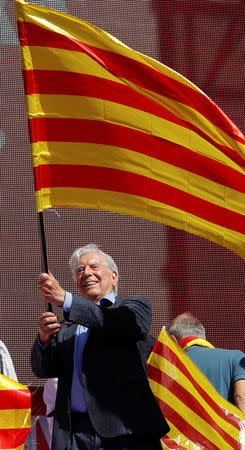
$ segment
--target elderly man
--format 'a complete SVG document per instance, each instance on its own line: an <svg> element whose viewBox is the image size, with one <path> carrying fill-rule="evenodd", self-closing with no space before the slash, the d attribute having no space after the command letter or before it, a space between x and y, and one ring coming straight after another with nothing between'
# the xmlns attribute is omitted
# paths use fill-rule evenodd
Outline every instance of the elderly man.
<svg viewBox="0 0 245 450"><path fill-rule="evenodd" d="M32 350L32 368L36 376L53 378L58 377L58 387L54 418L52 450L102 449L107 450L146 450L161 449L160 438L170 430L165 420L148 384L146 369L147 336L151 323L151 308L145 297L132 297L120 298L116 296L118 277L117 267L112 258L92 244L76 250L70 260L70 266L81 296L74 295L65 291L51 273L40 275L39 288L41 296L45 301L63 307L65 322L61 327L57 317L51 312L46 312L41 315L39 322L39 333Z"/></svg>
<svg viewBox="0 0 245 450"><path fill-rule="evenodd" d="M183 349L190 358L203 373L223 398L234 404L245 414L245 354L240 351L214 348L214 346L206 340L206 335L204 326L198 319L191 314L187 312L176 317L167 328L168 332Z"/></svg>

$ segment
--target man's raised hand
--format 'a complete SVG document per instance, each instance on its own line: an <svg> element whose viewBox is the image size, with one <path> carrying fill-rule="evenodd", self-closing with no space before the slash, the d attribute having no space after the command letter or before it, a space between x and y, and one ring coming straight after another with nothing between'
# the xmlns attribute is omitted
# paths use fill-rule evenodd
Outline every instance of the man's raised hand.
<svg viewBox="0 0 245 450"><path fill-rule="evenodd" d="M38 284L39 292L44 301L48 303L55 304L59 306L63 306L64 301L65 297L65 291L60 285L51 272L49 270L49 273L41 273L39 276L39 280Z"/></svg>

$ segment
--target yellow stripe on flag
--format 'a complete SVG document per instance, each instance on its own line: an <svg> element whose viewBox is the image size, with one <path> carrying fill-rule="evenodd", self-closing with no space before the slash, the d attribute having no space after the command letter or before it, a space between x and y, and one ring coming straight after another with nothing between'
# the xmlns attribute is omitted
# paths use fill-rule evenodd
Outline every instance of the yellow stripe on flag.
<svg viewBox="0 0 245 450"><path fill-rule="evenodd" d="M184 230L208 238L214 242L241 253L245 259L245 249L243 249L243 242L244 236L237 232L231 232L227 229L218 225L210 226L210 223L204 220L165 204L133 195L116 192L81 188L47 188L35 192L38 211L55 206L61 206L66 207L70 205L70 198L73 197L73 206L107 211L109 210L116 213L128 214L137 217L162 223L179 228L184 220L185 226Z"/></svg>
<svg viewBox="0 0 245 450"><path fill-rule="evenodd" d="M108 71L102 66L87 55L83 53L79 54L79 59L77 52L56 48L32 46L34 47L22 47L23 58L22 59L22 68L26 70L51 70L72 72L101 77L102 78L119 83L123 85L126 82Z"/></svg>
<svg viewBox="0 0 245 450"><path fill-rule="evenodd" d="M0 408L0 428L3 429L29 428L31 424L31 409L19 409L1 410ZM24 422L23 420L24 417Z"/></svg>
<svg viewBox="0 0 245 450"><path fill-rule="evenodd" d="M0 375L0 391L3 390L9 390L18 389L25 390L29 392L29 389L26 387L28 386L23 385L18 382L7 377L1 374Z"/></svg>

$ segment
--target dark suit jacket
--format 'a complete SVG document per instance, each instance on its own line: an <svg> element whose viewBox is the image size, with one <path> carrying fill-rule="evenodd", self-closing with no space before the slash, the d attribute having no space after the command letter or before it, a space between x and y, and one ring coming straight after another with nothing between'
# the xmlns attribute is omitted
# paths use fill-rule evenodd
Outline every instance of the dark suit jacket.
<svg viewBox="0 0 245 450"><path fill-rule="evenodd" d="M104 437L114 437L134 433L155 433L162 437L169 429L148 383L146 369L147 348L146 343L151 321L151 309L147 300L143 297L127 297L122 299L117 297L115 304L110 307L105 308L74 294L70 313L65 316L70 321L63 325L58 335L54 337L46 349L40 347L38 337L32 349L31 363L34 374L41 378L59 378L55 411L52 450L61 450L66 447L70 432L70 395L73 371L74 339L78 323L88 327L90 331L83 353L83 376L86 404L90 418L97 433Z"/></svg>

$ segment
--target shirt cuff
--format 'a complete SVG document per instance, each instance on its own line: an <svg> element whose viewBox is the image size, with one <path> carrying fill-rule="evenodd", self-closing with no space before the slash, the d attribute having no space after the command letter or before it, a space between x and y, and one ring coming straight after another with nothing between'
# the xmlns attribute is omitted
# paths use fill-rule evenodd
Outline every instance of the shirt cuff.
<svg viewBox="0 0 245 450"><path fill-rule="evenodd" d="M66 291L65 298L63 306L63 310L68 313L68 311L69 313L71 308L72 302L72 294L70 292Z"/></svg>
<svg viewBox="0 0 245 450"><path fill-rule="evenodd" d="M40 340L40 337L38 337L38 342L39 346L43 349L46 349L48 347L50 343L50 339L48 340L46 344L42 344Z"/></svg>

